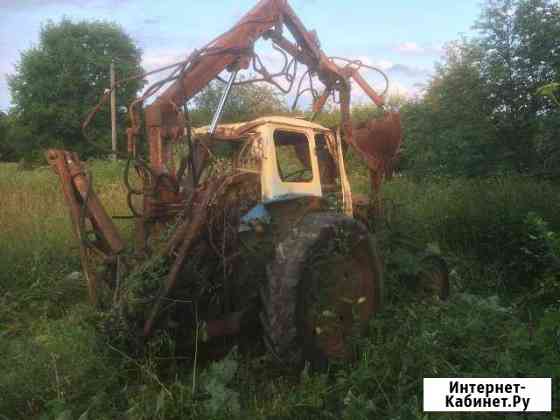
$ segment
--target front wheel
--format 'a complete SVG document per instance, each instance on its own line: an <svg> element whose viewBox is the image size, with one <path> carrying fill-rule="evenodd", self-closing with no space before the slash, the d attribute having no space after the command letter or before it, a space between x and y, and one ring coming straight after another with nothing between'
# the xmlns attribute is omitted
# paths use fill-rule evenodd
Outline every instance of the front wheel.
<svg viewBox="0 0 560 420"><path fill-rule="evenodd" d="M276 248L274 261L267 267L267 281L261 287L262 310L260 316L266 343L271 352L284 362L295 365L308 360L314 366L324 366L328 361L349 359L353 356L351 337L362 332L371 316L380 309L382 289L382 266L374 239L362 223L343 215L327 213L315 213L306 216Z"/></svg>

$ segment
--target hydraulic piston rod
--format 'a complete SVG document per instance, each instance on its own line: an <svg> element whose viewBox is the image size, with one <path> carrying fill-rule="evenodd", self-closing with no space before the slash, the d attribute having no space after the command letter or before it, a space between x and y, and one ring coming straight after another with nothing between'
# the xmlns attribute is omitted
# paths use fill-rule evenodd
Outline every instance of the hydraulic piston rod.
<svg viewBox="0 0 560 420"><path fill-rule="evenodd" d="M225 103L230 93L232 87L237 75L238 71L237 69L231 72L230 77L228 81L225 89L220 100L218 107L214 115L209 129L209 133L212 137L214 134L224 109Z"/></svg>

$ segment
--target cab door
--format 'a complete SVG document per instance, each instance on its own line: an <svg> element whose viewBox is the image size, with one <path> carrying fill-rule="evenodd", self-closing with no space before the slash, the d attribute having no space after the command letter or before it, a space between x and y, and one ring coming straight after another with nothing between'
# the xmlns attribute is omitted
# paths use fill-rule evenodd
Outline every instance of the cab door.
<svg viewBox="0 0 560 420"><path fill-rule="evenodd" d="M312 130L270 125L266 134L265 156L261 178L263 195L263 201L274 200L302 196L322 197L321 183L315 148L315 142Z"/></svg>
<svg viewBox="0 0 560 420"><path fill-rule="evenodd" d="M320 132L314 134L315 145L323 197L326 199L330 207L334 210L340 211L352 217L352 203L350 187L346 174L342 150L337 140L332 133Z"/></svg>

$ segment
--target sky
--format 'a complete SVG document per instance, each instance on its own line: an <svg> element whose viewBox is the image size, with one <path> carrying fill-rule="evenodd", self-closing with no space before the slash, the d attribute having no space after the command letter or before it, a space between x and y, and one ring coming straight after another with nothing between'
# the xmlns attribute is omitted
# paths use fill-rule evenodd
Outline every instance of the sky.
<svg viewBox="0 0 560 420"><path fill-rule="evenodd" d="M391 91L407 95L417 95L433 73L435 62L440 61L444 45L448 42L472 33L470 29L480 13L480 0L462 0L457 2L441 0L289 0L290 4L307 28L317 31L323 50L330 56L340 56L355 59L377 66L387 73L391 82ZM5 76L13 73L22 51L37 45L41 26L46 20L59 21L63 16L75 20L108 20L120 24L143 51L143 67L148 70L181 60L192 50L203 46L212 39L230 28L256 4L256 0L59 0L0 0L0 110L7 110L12 103ZM380 79L371 74L363 74L379 91L383 87ZM267 62L272 66L282 61L271 56Z"/></svg>

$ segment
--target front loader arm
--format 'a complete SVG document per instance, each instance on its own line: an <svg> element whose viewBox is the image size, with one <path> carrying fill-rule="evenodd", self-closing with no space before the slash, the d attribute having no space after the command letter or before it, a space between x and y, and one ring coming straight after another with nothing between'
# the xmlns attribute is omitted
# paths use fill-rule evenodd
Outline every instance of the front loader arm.
<svg viewBox="0 0 560 420"><path fill-rule="evenodd" d="M145 119L149 143L151 167L156 174L163 173L173 177L175 172L172 156L172 142L182 136L185 124L181 108L185 103L202 90L224 70L235 71L248 68L254 54L253 50L255 42L260 38L271 39L277 46L303 65L325 85L324 91L314 102L313 108L316 113L321 111L329 96L335 91L340 91L343 131L345 140L352 145L352 128L350 120L350 79L354 80L372 100L377 106L383 106L384 101L358 72L355 62L350 62L344 67L339 66L321 50L315 31L308 31L286 0L262 0L230 30L213 41L200 51L195 51L190 57L173 84L145 109ZM283 35L283 28L287 28L295 40L294 44Z"/></svg>
<svg viewBox="0 0 560 420"><path fill-rule="evenodd" d="M145 119L150 149L150 161L152 169L157 173L166 173L174 175L174 168L172 167L171 142L181 136L184 123L180 107L202 90L223 71L227 69L231 70L248 67L252 53L253 43L281 20L282 8L285 1L273 0L262 0L256 7L243 17L235 27L216 39L203 49L190 55L190 61L182 71L179 78L149 106L145 110Z"/></svg>

